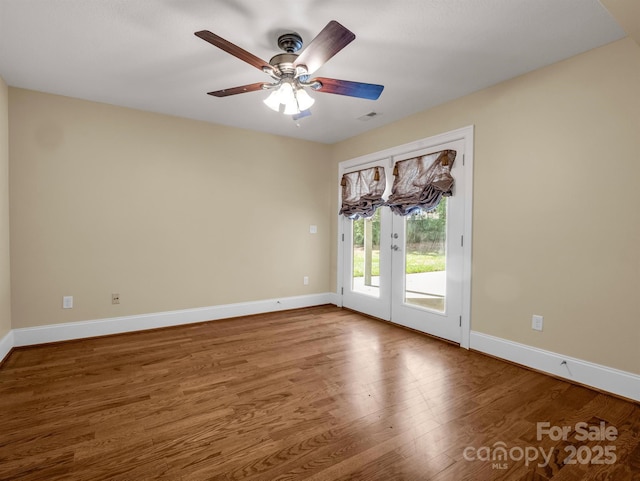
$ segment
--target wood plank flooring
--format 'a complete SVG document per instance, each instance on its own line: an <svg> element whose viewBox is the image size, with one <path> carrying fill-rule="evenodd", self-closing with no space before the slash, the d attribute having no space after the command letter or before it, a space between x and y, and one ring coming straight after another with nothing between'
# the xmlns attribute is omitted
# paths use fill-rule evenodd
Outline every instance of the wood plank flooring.
<svg viewBox="0 0 640 481"><path fill-rule="evenodd" d="M640 406L475 353L423 335L332 306L305 309L14 350L0 369L0 480L161 480L184 481L215 480L432 480L436 481L485 480L533 481L640 480ZM594 430L601 427L618 429L614 440L582 439L582 427ZM547 422L552 434L568 425L566 439L537 433L537 423ZM562 463L573 452L575 464ZM545 463L541 449L551 461Z"/></svg>

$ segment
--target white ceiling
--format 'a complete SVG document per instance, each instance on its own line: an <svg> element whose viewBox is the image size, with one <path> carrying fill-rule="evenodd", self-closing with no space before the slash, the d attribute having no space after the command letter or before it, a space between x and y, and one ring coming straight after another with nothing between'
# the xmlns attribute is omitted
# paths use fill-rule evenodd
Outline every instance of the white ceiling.
<svg viewBox="0 0 640 481"><path fill-rule="evenodd" d="M598 0L139 0L0 0L0 74L8 85L326 143L339 141L502 81L624 37L624 32ZM291 118L270 110L260 101L269 94L260 91L222 98L208 97L207 92L271 79L265 74L193 35L195 31L208 29L265 60L280 52L275 42L279 34L296 30L307 44L331 20L336 20L356 34L356 39L318 70L316 75L385 85L381 98L373 101L315 92L312 116L295 123ZM357 120L372 111L380 114L368 121Z"/></svg>

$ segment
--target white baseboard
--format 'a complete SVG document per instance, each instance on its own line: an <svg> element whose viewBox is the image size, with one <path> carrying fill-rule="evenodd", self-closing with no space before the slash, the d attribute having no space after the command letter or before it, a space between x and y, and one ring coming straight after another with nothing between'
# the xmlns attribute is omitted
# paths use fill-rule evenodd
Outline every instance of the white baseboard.
<svg viewBox="0 0 640 481"><path fill-rule="evenodd" d="M164 312L68 323L13 329L0 344L1 350L5 343L9 346L6 352L0 350L0 360L14 347L25 346L130 332L188 324L256 314L314 306L333 303L334 297L332 293L317 294L223 305Z"/></svg>
<svg viewBox="0 0 640 481"><path fill-rule="evenodd" d="M330 301L329 299L328 303L338 306L336 307L342 307L342 295L339 294L335 292L331 293L327 293L327 296L328 294Z"/></svg>
<svg viewBox="0 0 640 481"><path fill-rule="evenodd" d="M478 332L472 331L470 339L470 348L475 350L540 371L630 399L640 402L640 375L631 373L529 346Z"/></svg>
<svg viewBox="0 0 640 481"><path fill-rule="evenodd" d="M6 334L0 341L0 362L6 357L13 347L17 347L130 332L216 320L235 317L329 304L340 305L340 296L334 292L283 298L139 315L15 329ZM635 374L600 365L481 333L472 331L470 337L470 348L515 363L640 402L640 375Z"/></svg>
<svg viewBox="0 0 640 481"><path fill-rule="evenodd" d="M9 331L0 341L0 362L2 362L9 353L14 346L14 336L13 331Z"/></svg>

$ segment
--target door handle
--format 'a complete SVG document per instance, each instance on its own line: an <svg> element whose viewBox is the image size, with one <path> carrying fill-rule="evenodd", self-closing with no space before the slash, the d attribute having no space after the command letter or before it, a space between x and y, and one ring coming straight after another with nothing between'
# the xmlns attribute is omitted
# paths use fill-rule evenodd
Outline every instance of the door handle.
<svg viewBox="0 0 640 481"><path fill-rule="evenodd" d="M391 248L392 250L397 251L399 250L399 247L396 245L392 245Z"/></svg>
<svg viewBox="0 0 640 481"><path fill-rule="evenodd" d="M398 234L396 233L394 233L393 236L394 239L397 239L398 238Z"/></svg>

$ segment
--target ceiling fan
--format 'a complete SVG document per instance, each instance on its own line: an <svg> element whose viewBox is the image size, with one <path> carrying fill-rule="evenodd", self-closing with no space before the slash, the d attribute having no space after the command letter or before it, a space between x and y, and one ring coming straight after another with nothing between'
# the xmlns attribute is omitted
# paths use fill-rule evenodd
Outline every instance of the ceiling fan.
<svg viewBox="0 0 640 481"><path fill-rule="evenodd" d="M336 21L330 21L300 54L296 53L302 48L303 42L301 36L295 32L282 35L278 38L278 47L285 52L273 56L268 63L234 44L207 30L198 31L194 34L204 40L271 76L274 81L269 83L261 82L210 92L208 94L217 97L222 97L262 90L273 91L264 101L267 106L276 111L299 118L310 114L309 110L314 100L304 89L308 88L315 91L373 100L378 99L384 87L380 85L321 77L310 78L312 74L337 53L355 39L355 34Z"/></svg>

